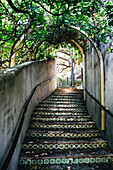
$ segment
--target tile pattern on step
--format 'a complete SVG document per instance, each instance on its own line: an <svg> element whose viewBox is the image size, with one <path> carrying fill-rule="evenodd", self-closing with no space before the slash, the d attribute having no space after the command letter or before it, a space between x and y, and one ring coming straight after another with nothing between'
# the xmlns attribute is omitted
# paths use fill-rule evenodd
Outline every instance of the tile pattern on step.
<svg viewBox="0 0 113 170"><path fill-rule="evenodd" d="M20 156L18 170L32 169L51 170L68 170L70 167L70 170L85 170L109 168L113 168L113 153L108 149L107 145L107 141L101 138L100 133L95 124L92 120L90 116L88 115L84 100L83 99L83 90L67 89L67 93L65 92L65 88L63 89L58 89L52 94L47 98L40 103L35 109L31 117L31 122L25 137L22 144L22 148Z"/></svg>
<svg viewBox="0 0 113 170"><path fill-rule="evenodd" d="M55 117L32 117L32 120L40 121L44 122L45 120L45 122L50 121L48 122L53 121L51 122L55 121L56 123L56 121L67 122L72 122L75 121L73 122L78 121L76 122L80 121L78 122L86 121L90 121L91 120L90 116L85 116L71 117L63 117L59 116L61 117L57 117L53 116Z"/></svg>
<svg viewBox="0 0 113 170"><path fill-rule="evenodd" d="M107 147L107 143L106 141L94 142L90 142L86 141L84 142L71 142L71 144L67 142L68 143L64 142L66 143L56 143L58 144L54 143L39 143L41 144L32 143L28 144L30 143L26 143L24 144L23 142L22 149L27 150L38 150L36 149L43 150L60 150L64 149L62 150L75 149L94 149L105 148Z"/></svg>
<svg viewBox="0 0 113 170"><path fill-rule="evenodd" d="M87 132L88 131L84 132L85 131L81 132L83 131L79 132L74 133L76 132L61 132L63 131L59 132L60 131L52 132L54 131L47 132L43 131L39 131L39 133L37 132L30 131L27 133L27 137L29 137L36 138L34 137L41 138L52 138L56 137L57 138L84 138L99 137L100 135L101 134L97 131L93 131Z"/></svg>
<svg viewBox="0 0 113 170"><path fill-rule="evenodd" d="M99 156L101 157L98 156L98 158L95 154L93 157L90 157L86 156L88 157L75 158L71 157L73 158L69 157L71 158L46 158L35 160L37 159L31 160L23 159L19 161L20 165L28 165L26 164L31 165L42 165L51 164L49 165L54 164L79 164L83 163L81 164L96 163L106 163L113 162L113 156L111 155L108 156L110 157L106 156L101 156L103 157Z"/></svg>
<svg viewBox="0 0 113 170"><path fill-rule="evenodd" d="M35 116L35 115L48 116L68 116L66 117L71 116L81 116L86 115L86 112L68 112L68 115L67 112L43 112L45 111L41 112L34 111L32 115Z"/></svg>
<svg viewBox="0 0 113 170"><path fill-rule="evenodd" d="M96 128L95 127L95 123L94 122L90 122L86 123L88 122L83 122L83 123L65 124L67 123L63 124L51 124L47 123L49 124L41 123L32 123L31 122L30 127L36 129L38 128L39 129L87 129L85 128L90 129Z"/></svg>

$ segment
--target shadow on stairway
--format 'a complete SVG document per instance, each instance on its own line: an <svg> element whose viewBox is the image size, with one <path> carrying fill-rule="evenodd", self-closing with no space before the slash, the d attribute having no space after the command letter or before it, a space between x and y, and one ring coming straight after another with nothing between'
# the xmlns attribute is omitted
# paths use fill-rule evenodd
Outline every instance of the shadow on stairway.
<svg viewBox="0 0 113 170"><path fill-rule="evenodd" d="M97 169L101 170L105 169L112 170L113 168L113 152L108 149L107 145L107 141L102 138L99 131L96 127L95 122L93 122L91 117L88 114L84 99L83 98L83 90L79 89L69 88L59 88L47 98L40 103L35 109L32 115L30 125L27 132L24 140L22 144L22 149L20 155L18 170L32 169L40 170L38 169L44 170L48 169L49 170L88 170Z"/></svg>

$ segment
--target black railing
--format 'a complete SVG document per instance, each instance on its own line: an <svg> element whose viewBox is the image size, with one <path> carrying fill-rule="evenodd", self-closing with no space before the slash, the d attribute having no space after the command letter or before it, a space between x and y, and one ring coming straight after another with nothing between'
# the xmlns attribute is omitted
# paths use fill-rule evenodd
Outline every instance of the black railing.
<svg viewBox="0 0 113 170"><path fill-rule="evenodd" d="M9 164L13 154L16 147L17 141L18 143L18 138L19 138L23 123L24 122L25 114L27 110L29 103L31 100L33 95L38 87L48 82L54 78L55 76L55 75L50 78L35 86L31 92L30 96L28 98L24 104L22 110L21 109L20 115L21 115L17 124L18 124L12 138L12 140L5 156L3 160L1 165L0 166L0 170L6 170Z"/></svg>
<svg viewBox="0 0 113 170"><path fill-rule="evenodd" d="M91 92L90 94L86 88L83 88L86 92L98 105L106 112L111 116L113 117L113 114L104 106L91 94Z"/></svg>

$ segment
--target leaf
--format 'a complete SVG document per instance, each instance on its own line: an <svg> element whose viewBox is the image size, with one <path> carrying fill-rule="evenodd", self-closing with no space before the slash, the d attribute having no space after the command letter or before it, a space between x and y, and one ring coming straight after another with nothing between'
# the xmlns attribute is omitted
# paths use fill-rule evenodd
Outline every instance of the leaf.
<svg viewBox="0 0 113 170"><path fill-rule="evenodd" d="M94 14L94 17L98 16L96 15L98 14Z"/></svg>
<svg viewBox="0 0 113 170"><path fill-rule="evenodd" d="M94 38L94 34L92 34L92 38Z"/></svg>
<svg viewBox="0 0 113 170"><path fill-rule="evenodd" d="M104 28L102 31L102 34L106 33L105 32Z"/></svg>
<svg viewBox="0 0 113 170"><path fill-rule="evenodd" d="M45 32L47 29L47 27L44 27Z"/></svg>

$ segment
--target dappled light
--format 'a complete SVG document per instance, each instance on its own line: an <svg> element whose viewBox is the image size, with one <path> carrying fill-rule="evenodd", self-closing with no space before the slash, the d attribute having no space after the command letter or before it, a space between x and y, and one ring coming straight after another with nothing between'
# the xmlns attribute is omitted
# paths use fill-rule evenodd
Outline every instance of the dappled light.
<svg viewBox="0 0 113 170"><path fill-rule="evenodd" d="M45 60L54 58L51 52L58 48L60 44L64 41L70 43L71 40L74 40L85 49L87 38L71 28L72 26L77 27L81 30L87 33L88 37L95 41L98 47L103 43L109 43L111 42L110 38L113 34L112 25L112 0L96 0L98 1L93 0L87 1L88 0L82 1L83 0L77 1L70 0L66 1L57 0L55 1L37 0L26 1L28 0L21 1L1 0L0 3L0 13L2 14L0 18L0 36L1 34L0 43L1 47L0 50L0 69L4 69L12 66L20 64L27 61L38 60ZM112 51L112 46L109 46L108 51Z"/></svg>
<svg viewBox="0 0 113 170"><path fill-rule="evenodd" d="M113 169L113 77L113 0L23 0L0 0L0 104L1 108L0 113L0 170L16 170L66 170Z"/></svg>

